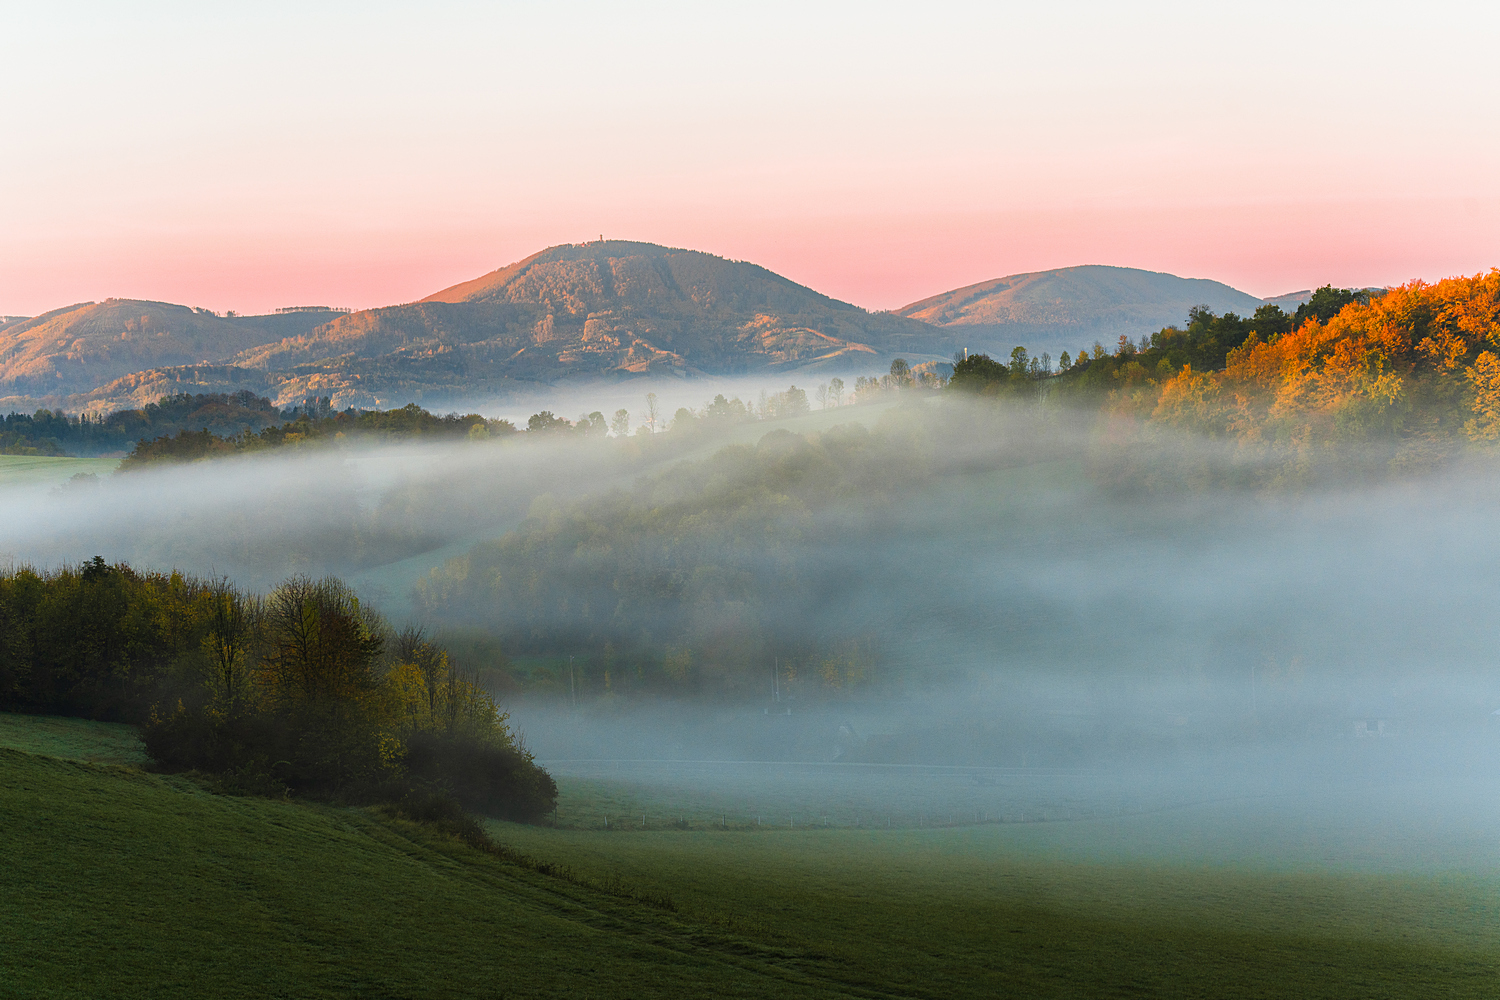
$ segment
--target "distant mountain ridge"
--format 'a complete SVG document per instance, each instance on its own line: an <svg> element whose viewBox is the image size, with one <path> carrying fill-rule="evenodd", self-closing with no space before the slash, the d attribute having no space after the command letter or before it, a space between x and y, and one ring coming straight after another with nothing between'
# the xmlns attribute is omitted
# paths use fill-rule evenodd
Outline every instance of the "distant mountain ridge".
<svg viewBox="0 0 1500 1000"><path fill-rule="evenodd" d="M809 289L757 265L699 252L621 240L553 247L471 281L452 286L414 303L368 310L337 319L310 334L244 351L234 362L265 369L391 357L413 373L428 372L445 387L454 375L490 384L514 380L533 382L572 377L618 378L650 373L727 375L841 364L899 353L942 354L949 339L926 324L885 313L873 313Z"/></svg>
<svg viewBox="0 0 1500 1000"><path fill-rule="evenodd" d="M1058 353L1182 323L1194 304L1248 315L1264 301L1218 282L1129 268L1091 265L1007 276L941 293L891 312L872 312L820 293L755 264L651 243L612 240L555 246L412 303L352 312L309 307L247 318L165 303L115 299L69 306L35 318L0 317L0 407L27 410L42 406L93 412L144 405L165 394L252 391L285 406L312 396L330 396L335 406L464 405L486 398L541 393L558 382L658 375L695 376L874 373L899 354L915 365L945 361L960 347L1005 356L1013 346ZM1289 311L1311 294L1305 290L1272 299Z"/></svg>
<svg viewBox="0 0 1500 1000"><path fill-rule="evenodd" d="M0 327L0 396L56 397L86 393L106 383L144 371L222 358L266 341L312 329L338 313L328 310L249 317L222 317L206 310L159 302L117 299L67 306L36 317L11 321Z"/></svg>
<svg viewBox="0 0 1500 1000"><path fill-rule="evenodd" d="M1122 332L1133 339L1172 324L1182 324L1193 305L1206 305L1218 313L1251 314L1264 301L1215 280L1183 278L1160 272L1103 265L1084 265L996 278L931 296L895 310L895 314L933 324L949 331L971 349L1003 354L1020 344L1035 353L1085 347L1098 338L1110 346Z"/></svg>

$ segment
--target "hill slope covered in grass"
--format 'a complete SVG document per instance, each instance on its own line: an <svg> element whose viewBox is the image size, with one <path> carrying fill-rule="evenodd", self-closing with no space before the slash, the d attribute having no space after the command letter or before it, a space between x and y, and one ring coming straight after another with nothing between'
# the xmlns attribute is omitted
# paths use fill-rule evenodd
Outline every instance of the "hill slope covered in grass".
<svg viewBox="0 0 1500 1000"><path fill-rule="evenodd" d="M971 831L877 831L582 833L494 824L491 831L552 865L474 849L430 830L370 811L213 794L188 779L160 777L106 762L125 727L85 731L88 722L10 718L0 730L0 826L8 862L0 868L0 978L14 995L43 997L360 996L384 997L979 996L1488 996L1497 970L1483 888L1439 880L1270 876L1164 867L1075 866L1006 854L1002 840Z"/></svg>

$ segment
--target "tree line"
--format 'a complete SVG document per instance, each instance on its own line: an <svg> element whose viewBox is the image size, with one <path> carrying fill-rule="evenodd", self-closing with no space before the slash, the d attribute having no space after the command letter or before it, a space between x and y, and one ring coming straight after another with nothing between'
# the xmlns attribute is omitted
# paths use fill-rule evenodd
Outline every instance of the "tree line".
<svg viewBox="0 0 1500 1000"><path fill-rule="evenodd" d="M149 440L141 438L121 462L120 472L157 464L179 462L337 442L352 439L390 441L420 439L445 440L476 440L516 433L516 428L507 420L490 420L478 414L433 415L415 403L389 410L329 410L327 397L287 412L285 420L254 431L247 429L231 435L218 434L205 427L195 431L185 429Z"/></svg>
<svg viewBox="0 0 1500 1000"><path fill-rule="evenodd" d="M269 400L247 390L234 393L186 394L167 395L141 408L119 410L105 415L68 414L63 411L41 409L32 414L10 413L0 417L0 454L54 456L77 455L99 455L126 451L138 440L174 435L180 432L208 430L217 435L236 436L245 432L255 432L288 419L288 415Z"/></svg>
<svg viewBox="0 0 1500 1000"><path fill-rule="evenodd" d="M224 580L208 581L177 573L146 572L96 559L45 573L25 566L0 573L0 709L136 722L148 754L162 769L210 773L231 790L267 794L293 794L351 802L429 803L436 799L495 816L534 821L554 806L557 787L508 726L490 695L419 630L395 631L339 580L293 577L264 595L243 592Z"/></svg>
<svg viewBox="0 0 1500 1000"><path fill-rule="evenodd" d="M1322 464L1343 465L1364 460L1391 470L1426 467L1465 448L1488 448L1500 441L1500 269L1487 273L1377 291L1322 287L1291 315L1269 303L1247 318L1194 307L1182 327L1169 327L1134 342L1122 335L1111 352L1100 343L1063 357L1055 373L1028 361L1025 349L1017 346L1007 364L982 354L956 359L949 390L970 395L1083 406L1097 411L1116 456L1154 432L1181 431L1232 445L1248 460L1276 459L1281 476Z"/></svg>
<svg viewBox="0 0 1500 1000"><path fill-rule="evenodd" d="M558 439L642 438L673 431L680 437L705 430L720 430L736 424L792 418L811 412L806 391L793 385L786 390L772 393L762 392L758 403L718 395L699 409L680 406L669 419L662 412L655 393L647 393L641 423L633 428L631 411L621 408L608 418L600 411L581 414L575 422L546 409L529 416L523 432L507 419L488 419L478 414L434 415L415 403L391 410L330 410L327 397L283 412L283 422L223 435L205 427L138 441L121 462L120 472L165 463L181 463L226 456L355 440L486 440L529 435ZM826 406L842 397L843 381L836 378L818 390Z"/></svg>

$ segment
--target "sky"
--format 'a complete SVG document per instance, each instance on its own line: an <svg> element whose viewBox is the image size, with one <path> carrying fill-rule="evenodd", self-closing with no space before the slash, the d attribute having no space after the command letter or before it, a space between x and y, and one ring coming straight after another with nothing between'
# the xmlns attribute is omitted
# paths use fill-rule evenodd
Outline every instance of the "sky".
<svg viewBox="0 0 1500 1000"><path fill-rule="evenodd" d="M713 3L28 3L0 1L0 315L27 315L111 295L247 312L307 303L362 308L412 300L554 245L606 236L688 247L755 262L857 305L883 309L1007 273L1099 262L1217 279L1262 297L1323 284L1386 285L1500 266L1500 128L1499 5L1359 3Z"/></svg>

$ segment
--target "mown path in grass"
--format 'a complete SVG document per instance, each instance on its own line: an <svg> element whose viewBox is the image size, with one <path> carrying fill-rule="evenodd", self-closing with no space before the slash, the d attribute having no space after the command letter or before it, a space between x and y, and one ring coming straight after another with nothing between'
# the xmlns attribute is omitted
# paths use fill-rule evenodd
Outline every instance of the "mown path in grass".
<svg viewBox="0 0 1500 1000"><path fill-rule="evenodd" d="M7 864L0 866L0 966L7 995L73 997L264 997L795 996L846 995L801 966L797 953L686 926L666 911L548 877L367 812L213 795L192 784L114 766L57 760L0 748L0 822Z"/></svg>
<svg viewBox="0 0 1500 1000"><path fill-rule="evenodd" d="M215 795L187 779L157 776L106 761L128 749L125 727L7 717L0 733L0 995L53 997L267 997L1104 996L1491 996L1499 969L1493 933L1466 934L1469 924L1494 921L1480 894L1434 880L1258 874L1164 866L1074 865L1009 851L994 831L838 831L605 834L493 824L498 840L572 871L563 879L365 811Z"/></svg>
<svg viewBox="0 0 1500 1000"><path fill-rule="evenodd" d="M1492 883L1472 886L1464 880L1352 874L1277 873L1158 863L1088 864L1044 857L1009 842L1012 831L983 826L958 830L617 832L552 831L496 824L496 836L585 872L607 872L646 891L670 891L684 914L774 943L810 949L844 965L846 982L915 996L1092 996L1326 997L1490 996L1500 973L1500 907Z"/></svg>

